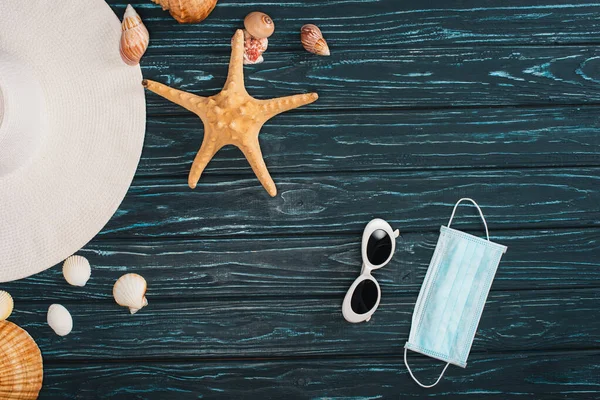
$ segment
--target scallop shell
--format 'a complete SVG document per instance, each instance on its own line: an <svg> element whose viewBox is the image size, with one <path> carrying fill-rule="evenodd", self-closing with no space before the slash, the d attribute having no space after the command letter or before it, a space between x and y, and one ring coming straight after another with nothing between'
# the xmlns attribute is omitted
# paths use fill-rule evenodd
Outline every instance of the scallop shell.
<svg viewBox="0 0 600 400"><path fill-rule="evenodd" d="M151 0L156 4L160 4L163 10L168 10L173 17L180 23L195 23L200 22L206 18L213 10L217 3L217 0Z"/></svg>
<svg viewBox="0 0 600 400"><path fill-rule="evenodd" d="M30 400L37 399L42 386L43 374L43 365L41 353L35 342L27 332L13 323L8 321L0 321L0 397L4 400Z"/></svg>
<svg viewBox="0 0 600 400"><path fill-rule="evenodd" d="M73 327L73 321L71 315L67 309L63 306L59 304L52 304L49 308L47 314L47 321L49 326L54 330L56 334L60 336L64 336L68 335L71 331Z"/></svg>
<svg viewBox="0 0 600 400"><path fill-rule="evenodd" d="M11 314L13 310L14 304L12 297L8 292L0 290L0 321L6 320Z"/></svg>
<svg viewBox="0 0 600 400"><path fill-rule="evenodd" d="M273 21L267 14L260 12L252 12L246 16L244 20L244 27L254 38L258 39L262 39L270 37L274 32L275 26Z"/></svg>
<svg viewBox="0 0 600 400"><path fill-rule="evenodd" d="M147 29L143 23L140 17L130 4L128 5L123 18L122 27L122 33L120 43L120 52L122 60L129 65L137 65L148 47L149 41L149 34Z"/></svg>
<svg viewBox="0 0 600 400"><path fill-rule="evenodd" d="M113 296L117 304L129 308L131 314L134 314L148 304L145 294L147 289L147 284L144 278L137 274L129 273L120 277L116 282L113 288Z"/></svg>
<svg viewBox="0 0 600 400"><path fill-rule="evenodd" d="M65 279L70 285L82 287L85 286L91 275L91 268L88 260L84 257L76 255L72 255L66 259L63 265L63 275Z"/></svg>
<svg viewBox="0 0 600 400"><path fill-rule="evenodd" d="M319 55L326 56L330 56L330 51L328 45L326 41L323 37L321 30L317 26L310 24L306 24L301 29L301 41L305 49L310 52Z"/></svg>

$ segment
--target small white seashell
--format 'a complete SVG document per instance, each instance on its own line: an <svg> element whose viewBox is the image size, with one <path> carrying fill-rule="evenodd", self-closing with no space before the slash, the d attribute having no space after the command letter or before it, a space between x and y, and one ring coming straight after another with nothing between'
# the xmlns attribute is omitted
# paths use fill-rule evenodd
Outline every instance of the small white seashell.
<svg viewBox="0 0 600 400"><path fill-rule="evenodd" d="M137 274L129 273L120 277L116 282L113 288L113 296L117 304L129 308L131 314L134 314L148 304L145 294L147 289L147 284L144 278Z"/></svg>
<svg viewBox="0 0 600 400"><path fill-rule="evenodd" d="M8 292L0 290L0 321L6 320L11 314L13 310L14 304L13 298Z"/></svg>
<svg viewBox="0 0 600 400"><path fill-rule="evenodd" d="M76 255L72 255L66 259L63 265L63 274L65 279L70 285L84 287L91 276L91 268L88 260L84 257Z"/></svg>
<svg viewBox="0 0 600 400"><path fill-rule="evenodd" d="M59 304L53 304L48 308L47 319L48 325L54 330L56 334L60 336L64 336L68 335L71 331L73 327L73 321L71 316L68 310L63 306Z"/></svg>

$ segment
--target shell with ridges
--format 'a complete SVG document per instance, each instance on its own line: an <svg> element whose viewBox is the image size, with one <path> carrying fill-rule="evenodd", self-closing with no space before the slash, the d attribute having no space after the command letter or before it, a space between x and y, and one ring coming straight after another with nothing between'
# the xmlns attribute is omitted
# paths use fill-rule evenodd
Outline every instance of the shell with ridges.
<svg viewBox="0 0 600 400"><path fill-rule="evenodd" d="M13 323L8 321L0 321L0 397L4 400L30 400L37 399L42 386L43 376L43 363L41 353L35 342L27 332Z"/></svg>
<svg viewBox="0 0 600 400"><path fill-rule="evenodd" d="M6 320L11 314L13 310L14 304L13 298L8 292L0 290L0 321Z"/></svg>
<svg viewBox="0 0 600 400"><path fill-rule="evenodd" d="M122 27L122 33L120 43L120 53L123 61L129 65L137 65L141 59L147 48L149 43L149 34L147 29L143 23L140 17L130 4L128 5L123 18Z"/></svg>
<svg viewBox="0 0 600 400"><path fill-rule="evenodd" d="M63 306L59 304L52 304L49 308L47 314L47 322L50 327L54 330L56 334L60 336L64 336L68 335L71 331L73 327L73 321L71 315L67 309Z"/></svg>
<svg viewBox="0 0 600 400"><path fill-rule="evenodd" d="M258 39L262 39L270 37L274 32L275 26L273 21L267 14L260 12L252 12L246 16L244 20L244 27L254 38Z"/></svg>
<svg viewBox="0 0 600 400"><path fill-rule="evenodd" d="M217 0L152 0L155 4L159 4L163 10L168 10L173 17L180 23L195 23L200 22L206 18L213 10L217 3Z"/></svg>
<svg viewBox="0 0 600 400"><path fill-rule="evenodd" d="M76 255L72 255L66 259L63 265L63 275L65 279L70 285L82 287L85 286L91 275L91 268L88 260L84 257Z"/></svg>
<svg viewBox="0 0 600 400"><path fill-rule="evenodd" d="M305 49L310 52L319 55L326 56L330 56L330 51L328 45L326 41L323 37L321 30L316 26L312 24L306 24L301 29L301 41Z"/></svg>
<svg viewBox="0 0 600 400"><path fill-rule="evenodd" d="M137 274L129 273L120 277L116 282L113 288L113 296L117 304L129 308L131 314L134 314L148 304L145 294L147 289L147 284L144 278Z"/></svg>

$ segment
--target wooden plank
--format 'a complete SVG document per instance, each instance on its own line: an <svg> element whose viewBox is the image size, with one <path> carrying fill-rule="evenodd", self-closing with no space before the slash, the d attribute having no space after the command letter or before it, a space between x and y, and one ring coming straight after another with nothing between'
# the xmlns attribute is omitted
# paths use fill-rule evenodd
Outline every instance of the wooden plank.
<svg viewBox="0 0 600 400"><path fill-rule="evenodd" d="M84 288L74 288L65 283L61 265L21 281L0 285L0 289L10 291L18 305L28 301L67 301L112 298L112 286L117 278L127 271L139 271L151 284L152 299L195 298L228 298L242 295L246 298L259 297L263 295L314 299L329 296L342 297L359 272L361 263L360 244L361 237L358 233L349 237L295 237L222 240L185 240L117 241L95 240L79 253L88 258L93 267L92 278ZM509 250L503 258L491 290L499 290L597 287L600 281L600 229L574 229L534 231L502 231L494 234L494 239L508 246ZM437 240L438 233L422 233L406 233L397 239L397 251L390 264L374 273L387 295L419 292Z"/></svg>
<svg viewBox="0 0 600 400"><path fill-rule="evenodd" d="M349 324L341 315L342 294L322 299L286 298L245 299L239 296L230 300L218 300L208 296L193 302L177 297L164 302L153 298L153 288L161 285L161 281L150 281L147 297L150 304L134 315L110 300L99 302L68 301L63 303L71 312L74 322L73 332L68 337L57 337L46 324L46 311L50 302L25 304L16 310L11 320L24 328L35 338L46 360L61 359L115 359L181 357L265 357L385 354L400 353L409 334L411 318L418 293L395 297L384 291L381 304L369 323ZM596 348L600 342L600 325L588 321L600 306L600 294L597 289L582 289L575 292L569 290L511 291L494 292L490 294L473 346L474 351L522 351Z"/></svg>
<svg viewBox="0 0 600 400"><path fill-rule="evenodd" d="M250 94L258 98L267 98L314 91L319 93L319 101L294 112L306 112L310 110L344 109L363 110L372 108L467 107L473 106L591 104L600 102L600 94L595 85L600 81L598 49L585 46L553 47L511 47L474 48L470 47L363 50L342 50L334 52L331 57L314 57L303 51L269 54L264 64L245 67L246 85ZM183 54L162 55L147 55L142 65L144 76L170 85L179 89L205 96L216 94L225 82L229 53L208 56L202 52L188 52ZM147 93L148 114L155 115L188 113L183 109L152 93ZM228 44L230 39L221 39ZM368 71L377 71L375 76Z"/></svg>
<svg viewBox="0 0 600 400"><path fill-rule="evenodd" d="M368 221L375 217L384 218L405 232L420 231L434 231L447 222L453 205L461 197L474 197L482 206L492 234L501 229L532 229L597 226L599 222L600 200L600 168L579 168L575 169L544 169L468 171L460 170L389 173L374 173L290 176L273 175L280 194L272 199L253 177L203 176L196 190L189 189L186 178L141 180L135 181L120 208L100 235L107 238L150 237L228 236L271 234L291 236L313 234L327 234L338 235L344 232L360 232ZM479 216L465 206L460 229L482 230Z"/></svg>
<svg viewBox="0 0 600 400"><path fill-rule="evenodd" d="M577 108L519 108L381 112L373 113L323 113L318 116L302 113L282 114L264 127L261 136L261 145L266 162L273 173L320 172L363 170L394 170L452 168L563 166L581 166L600 165L600 123L597 117L600 112L600 107ZM177 118L152 118L148 120L144 153L136 176L186 176L203 137L203 128L199 119L191 115ZM240 151L229 146L218 153L206 170L212 174L249 173L248 165Z"/></svg>
<svg viewBox="0 0 600 400"><path fill-rule="evenodd" d="M142 17L151 34L151 51L169 52L205 50L209 48L223 49L224 43L220 39L231 36L234 29L241 28L244 16L250 11L261 10L268 13L276 22L276 32L269 42L270 51L299 49L299 30L302 25L311 22L320 26L334 52L341 48L380 48L386 46L413 46L515 44L527 44L598 43L600 32L596 23L600 5L593 2L569 4L559 0L528 1L512 0L502 2L469 0L453 3L442 0L430 0L425 3L403 2L395 0L361 1L349 2L342 0L312 0L308 2L282 2L274 0L266 0L253 4L231 0L221 0L209 18L199 24L180 25L158 6L143 0L130 1ZM122 16L127 1L108 0L118 16Z"/></svg>
<svg viewBox="0 0 600 400"><path fill-rule="evenodd" d="M207 398L224 399L244 399L369 398L442 397L446 399L508 399L590 399L599 397L598 380L598 351L587 352L504 354L472 354L466 369L450 367L440 385L426 391L418 387L410 378L400 358L372 358L367 355L361 359L269 361L194 362L174 363L170 362L127 364L46 364L41 400L94 398L163 400L168 398L187 399ZM411 361L416 374L425 381L432 381L440 371L439 363L414 357Z"/></svg>

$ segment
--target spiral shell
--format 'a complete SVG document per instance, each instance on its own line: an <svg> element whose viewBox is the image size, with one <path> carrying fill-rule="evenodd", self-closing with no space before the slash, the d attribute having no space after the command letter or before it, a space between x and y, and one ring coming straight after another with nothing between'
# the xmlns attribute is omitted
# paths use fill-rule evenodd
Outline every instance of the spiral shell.
<svg viewBox="0 0 600 400"><path fill-rule="evenodd" d="M173 17L180 23L195 23L200 22L206 18L213 10L217 3L217 0L152 0L155 4L159 4L163 10L168 10Z"/></svg>
<svg viewBox="0 0 600 400"><path fill-rule="evenodd" d="M54 330L56 334L60 336L64 336L68 335L71 331L73 327L73 321L71 315L67 309L63 306L59 304L52 304L49 308L47 314L47 322L50 327Z"/></svg>
<svg viewBox="0 0 600 400"><path fill-rule="evenodd" d="M117 304L129 308L131 314L134 314L148 304L145 294L147 289L147 284L144 278L137 274L129 273L120 277L116 282L113 288L113 296Z"/></svg>
<svg viewBox="0 0 600 400"><path fill-rule="evenodd" d="M13 310L14 304L13 298L8 292L0 290L0 321L6 320L11 314Z"/></svg>
<svg viewBox="0 0 600 400"><path fill-rule="evenodd" d="M141 59L147 48L149 43L149 34L147 29L143 23L140 17L130 4L128 5L123 18L122 27L122 33L120 43L120 52L122 60L129 65L137 65Z"/></svg>
<svg viewBox="0 0 600 400"><path fill-rule="evenodd" d="M42 386L43 374L43 365L41 353L35 342L27 332L13 323L8 321L0 321L0 397L4 400L32 400L37 399Z"/></svg>
<svg viewBox="0 0 600 400"><path fill-rule="evenodd" d="M326 41L323 37L321 30L317 26L310 24L306 24L301 29L301 41L305 49L310 52L319 55L326 56L330 56L330 51L328 45Z"/></svg>
<svg viewBox="0 0 600 400"><path fill-rule="evenodd" d="M66 259L63 265L63 275L65 279L70 285L82 287L85 286L91 275L91 268L88 260L84 257L76 255L72 255Z"/></svg>
<svg viewBox="0 0 600 400"><path fill-rule="evenodd" d="M275 26L273 21L267 14L260 12L252 12L246 16L244 20L244 27L254 38L258 39L262 39L270 37L274 32Z"/></svg>

